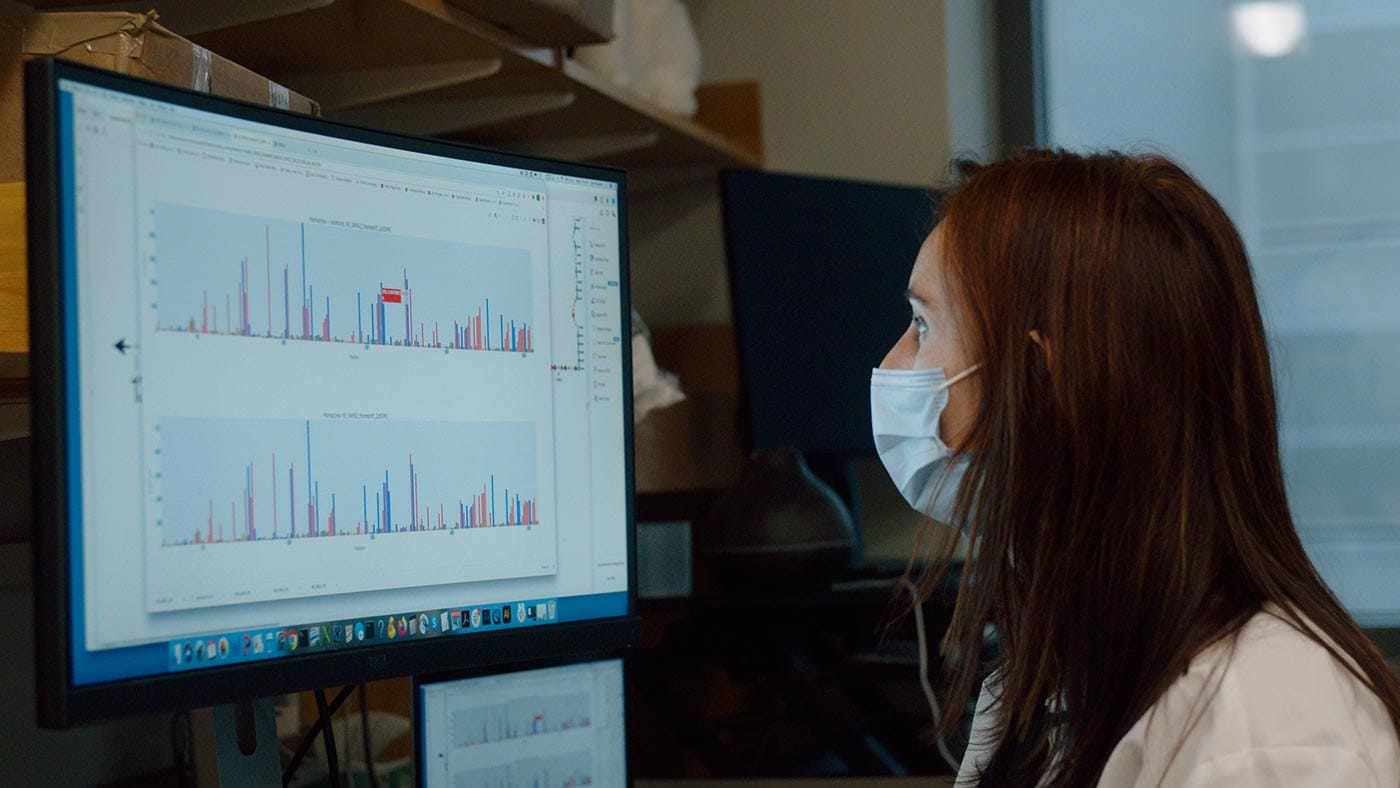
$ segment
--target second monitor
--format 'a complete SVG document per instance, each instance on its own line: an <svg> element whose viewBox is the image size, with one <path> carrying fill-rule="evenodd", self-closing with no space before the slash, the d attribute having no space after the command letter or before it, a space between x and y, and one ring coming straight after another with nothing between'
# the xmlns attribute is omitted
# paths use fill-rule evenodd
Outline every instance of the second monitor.
<svg viewBox="0 0 1400 788"><path fill-rule="evenodd" d="M431 677L415 683L418 782L426 788L497 788L504 785L532 788L571 788L575 786L623 786L628 784L625 717L624 662L619 657L546 666L500 674L459 677Z"/></svg>

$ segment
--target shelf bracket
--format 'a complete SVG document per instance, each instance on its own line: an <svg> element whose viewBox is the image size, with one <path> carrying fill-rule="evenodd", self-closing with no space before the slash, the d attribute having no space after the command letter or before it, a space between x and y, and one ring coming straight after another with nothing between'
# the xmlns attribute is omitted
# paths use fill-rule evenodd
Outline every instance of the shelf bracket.
<svg viewBox="0 0 1400 788"><path fill-rule="evenodd" d="M317 74L307 74L287 77L283 82L296 90L319 101L325 115L368 105L405 98L434 90L461 85L495 75L502 67L501 58L477 58L459 61L396 66Z"/></svg>
<svg viewBox="0 0 1400 788"><path fill-rule="evenodd" d="M447 136L494 124L523 118L568 107L574 103L576 96L573 91L561 90L522 94L412 103L384 102L326 115L345 122L428 136Z"/></svg>

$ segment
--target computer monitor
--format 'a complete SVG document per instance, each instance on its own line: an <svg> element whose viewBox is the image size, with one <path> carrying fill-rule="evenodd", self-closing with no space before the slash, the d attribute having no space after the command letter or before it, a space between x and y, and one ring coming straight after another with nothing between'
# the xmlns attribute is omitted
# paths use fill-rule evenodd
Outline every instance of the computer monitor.
<svg viewBox="0 0 1400 788"><path fill-rule="evenodd" d="M51 61L33 61L26 72L35 509L38 705L41 725L58 725L136 711L192 707L301 689L570 651L634 638L630 360L625 181L618 170L517 156L346 126Z"/></svg>
<svg viewBox="0 0 1400 788"><path fill-rule="evenodd" d="M624 661L619 657L561 664L492 675L434 676L415 681L416 773L423 788L497 788L501 786L568 788L575 786L620 786L629 784L626 742Z"/></svg>
<svg viewBox="0 0 1400 788"><path fill-rule="evenodd" d="M789 446L820 457L874 456L869 399L869 374L908 325L911 313L904 294L917 250L931 229L935 199L930 189L825 178L738 170L721 174L723 216L733 320L743 399L747 446L758 449Z"/></svg>

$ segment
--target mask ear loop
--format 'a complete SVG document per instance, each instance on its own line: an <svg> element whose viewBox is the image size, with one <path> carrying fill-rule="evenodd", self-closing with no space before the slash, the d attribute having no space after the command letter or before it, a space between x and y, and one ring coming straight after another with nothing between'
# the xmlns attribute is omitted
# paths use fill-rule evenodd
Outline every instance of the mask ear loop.
<svg viewBox="0 0 1400 788"><path fill-rule="evenodd" d="M947 389L956 383L970 375L981 367L981 363L976 363L956 375L946 380L939 386L937 390Z"/></svg>

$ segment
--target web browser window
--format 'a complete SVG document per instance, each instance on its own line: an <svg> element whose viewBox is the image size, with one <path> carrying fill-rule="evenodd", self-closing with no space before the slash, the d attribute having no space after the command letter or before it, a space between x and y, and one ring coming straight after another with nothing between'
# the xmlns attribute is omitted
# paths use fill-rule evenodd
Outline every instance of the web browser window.
<svg viewBox="0 0 1400 788"><path fill-rule="evenodd" d="M281 128L65 80L60 83L60 156L68 238L69 421L76 469L73 502L75 683L175 671L387 639L466 634L476 628L532 626L626 612L627 561L621 245L617 183L424 154Z"/></svg>

